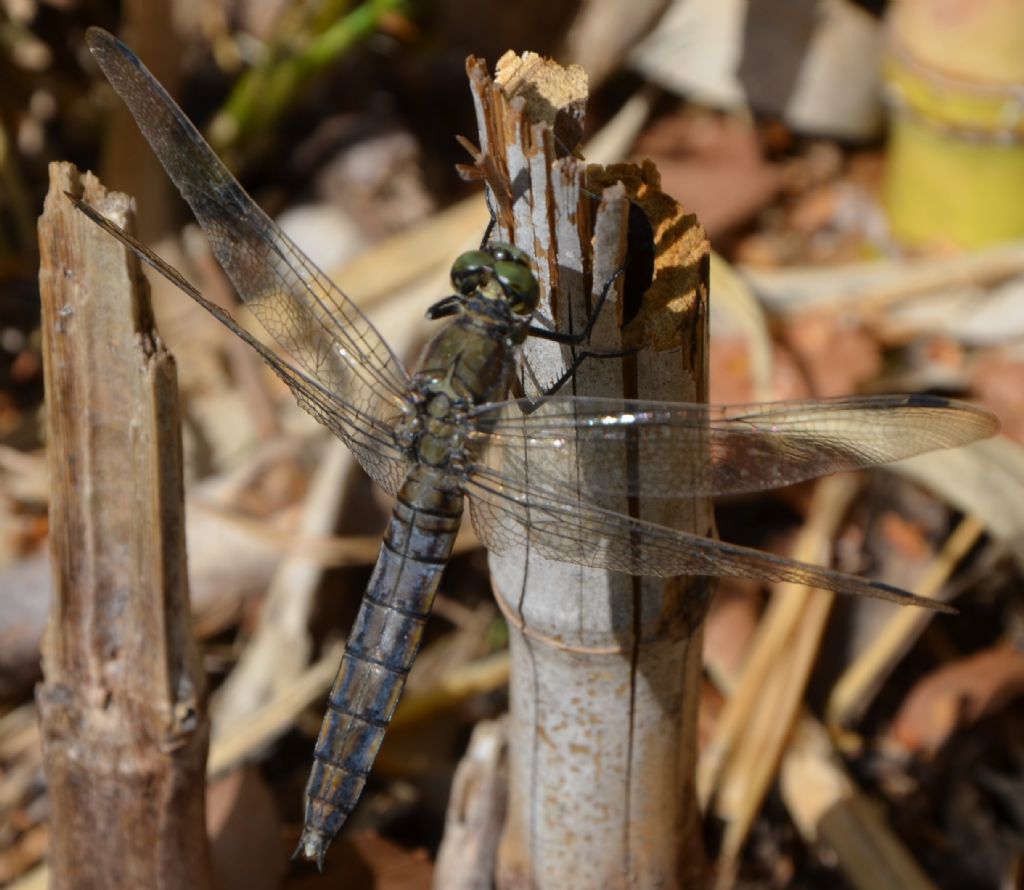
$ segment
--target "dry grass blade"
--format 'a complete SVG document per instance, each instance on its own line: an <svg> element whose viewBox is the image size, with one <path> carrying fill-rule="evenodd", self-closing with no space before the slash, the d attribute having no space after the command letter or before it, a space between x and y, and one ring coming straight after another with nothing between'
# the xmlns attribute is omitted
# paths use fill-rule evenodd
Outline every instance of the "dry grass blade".
<svg viewBox="0 0 1024 890"><path fill-rule="evenodd" d="M833 726L844 726L859 719L900 659L915 643L933 616L929 611L908 609L892 613L884 626L868 646L844 672L833 688L826 710L828 725ZM936 597L959 563L979 539L984 531L984 525L978 518L969 515L961 521L913 591L921 596Z"/></svg>
<svg viewBox="0 0 1024 890"><path fill-rule="evenodd" d="M988 532L1011 550L1019 565L1024 566L1024 447L1004 436L996 437L952 450L922 455L894 464L891 469L930 489L944 502L967 514L974 515L983 521Z"/></svg>
<svg viewBox="0 0 1024 890"><path fill-rule="evenodd" d="M707 756L701 763L699 785L703 799L715 798L715 810L729 822L722 845L720 888L731 885L739 853L776 773L792 729L799 716L805 692L835 593L786 586L785 595L777 595L762 625L747 664L719 722ZM809 516L795 549L795 557L806 562L830 562L831 544L860 486L849 476L835 476L819 483Z"/></svg>
<svg viewBox="0 0 1024 890"><path fill-rule="evenodd" d="M787 314L820 307L837 307L854 308L861 313L882 312L889 307L958 285L990 285L1024 274L1024 242L1012 242L955 256L852 264L841 266L762 270L744 267L741 271L765 305L774 312Z"/></svg>
<svg viewBox="0 0 1024 890"><path fill-rule="evenodd" d="M233 723L242 719L282 688L292 683L308 662L312 648L309 630L310 620L323 569L320 563L301 554L285 557L276 572L260 615L260 622L239 661L215 699L212 714L215 739L231 732ZM346 490L345 481L351 474L355 461L348 449L338 440L332 440L313 479L304 505L299 531L301 535L318 536L328 535L334 530Z"/></svg>
<svg viewBox="0 0 1024 890"><path fill-rule="evenodd" d="M343 645L337 644L329 649L319 660L285 684L276 688L272 696L234 721L212 745L208 767L209 775L217 775L254 757L264 748L293 727L299 714L323 696L329 688L341 656Z"/></svg>
<svg viewBox="0 0 1024 890"><path fill-rule="evenodd" d="M937 890L936 885L931 881L882 819L879 807L863 795L840 765L824 728L815 720L805 716L799 724L783 760L780 774L781 792L787 808L807 844L822 844L835 852L840 870L856 890Z"/></svg>

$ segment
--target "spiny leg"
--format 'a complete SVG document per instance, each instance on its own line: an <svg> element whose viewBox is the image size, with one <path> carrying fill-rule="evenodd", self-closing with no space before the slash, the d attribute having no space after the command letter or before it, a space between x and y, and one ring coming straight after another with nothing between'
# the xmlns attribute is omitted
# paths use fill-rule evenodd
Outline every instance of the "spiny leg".
<svg viewBox="0 0 1024 890"><path fill-rule="evenodd" d="M627 266L623 265L606 281L602 288L597 302L582 331L575 333L553 331L533 325L528 328L529 335L534 337L563 345L578 346L589 338L596 323L606 303L612 287L617 280L624 275ZM624 353L603 353L592 350L589 357L619 357Z"/></svg>
<svg viewBox="0 0 1024 890"><path fill-rule="evenodd" d="M480 244L479 249L483 250L487 245L489 243L494 230L497 224L497 219L488 202L488 209L490 217Z"/></svg>
<svg viewBox="0 0 1024 890"><path fill-rule="evenodd" d="M526 397L521 385L517 385L517 396L524 399L527 403L524 412L528 414L535 410L544 399L558 392L577 372L582 364L589 359L608 359L621 358L635 354L636 349L609 351L587 350L574 356L570 365L555 382L544 389L527 364L527 370L541 395L534 399ZM529 330L530 336L564 345L576 346L588 339L597 320L606 303L612 286L626 272L623 265L608 279L602 288L596 305L582 331L576 334L551 331L533 326Z"/></svg>

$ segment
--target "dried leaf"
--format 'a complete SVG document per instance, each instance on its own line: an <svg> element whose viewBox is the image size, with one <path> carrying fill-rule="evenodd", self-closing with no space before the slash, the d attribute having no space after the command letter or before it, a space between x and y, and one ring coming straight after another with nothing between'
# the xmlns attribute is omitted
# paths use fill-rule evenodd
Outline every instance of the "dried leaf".
<svg viewBox="0 0 1024 890"><path fill-rule="evenodd" d="M999 646L958 660L943 666L920 681L906 699L890 730L891 739L909 752L935 754L957 729L974 723L1001 710L1012 700L1024 693L1024 653L1005 646Z"/></svg>

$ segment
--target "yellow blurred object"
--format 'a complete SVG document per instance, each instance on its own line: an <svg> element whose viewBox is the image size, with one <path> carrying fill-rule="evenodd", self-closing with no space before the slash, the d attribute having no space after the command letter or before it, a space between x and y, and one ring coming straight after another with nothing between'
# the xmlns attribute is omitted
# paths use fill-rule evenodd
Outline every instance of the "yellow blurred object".
<svg viewBox="0 0 1024 890"><path fill-rule="evenodd" d="M893 117L884 197L894 236L912 245L952 245L974 247L1024 236L1024 58L1024 3L987 0L952 5L942 0L904 0L895 6L889 24L889 44L885 75Z"/></svg>
<svg viewBox="0 0 1024 890"><path fill-rule="evenodd" d="M971 0L956 2L945 0L899 0L894 4L890 20L892 32L900 35L902 41L918 60L936 70L967 79L1007 85L1024 80L1024 5L1016 0Z"/></svg>

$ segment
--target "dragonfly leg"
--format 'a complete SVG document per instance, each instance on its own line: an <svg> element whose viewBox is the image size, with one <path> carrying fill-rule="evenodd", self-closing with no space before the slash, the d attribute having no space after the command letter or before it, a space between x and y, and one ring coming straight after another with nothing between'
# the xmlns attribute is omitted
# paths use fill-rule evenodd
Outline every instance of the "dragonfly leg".
<svg viewBox="0 0 1024 890"><path fill-rule="evenodd" d="M637 347L625 350L610 352L583 352L575 356L571 364L555 382L543 391L541 399L555 394L576 374L580 366L588 359L605 359L622 358L637 354Z"/></svg>
<svg viewBox="0 0 1024 890"><path fill-rule="evenodd" d="M515 394L526 402L525 413L530 414L546 398L558 392L577 372L582 364L589 359L610 359L623 358L637 353L637 347L623 350L610 351L588 350L575 355L570 365L554 383L543 389L534 377L534 383L542 393L534 400L526 399L520 385L520 391ZM529 327L529 335L564 345L576 346L588 339L596 321L604 307L613 284L627 271L623 265L606 282L603 286L594 310L591 314L584 329L577 334L557 332L533 326Z"/></svg>
<svg viewBox="0 0 1024 890"><path fill-rule="evenodd" d="M550 386L543 388L528 364L524 367L540 394L534 398L527 396L521 380L515 380L511 387L511 394L519 401L524 414L528 415L534 412L546 399L559 391L574 375L584 361L590 358L620 358L635 354L638 350L634 348L617 352L584 352L575 357L570 367Z"/></svg>
<svg viewBox="0 0 1024 890"><path fill-rule="evenodd" d="M497 218L488 202L488 209L490 214L490 218L486 227L484 234L480 243L480 249L483 250L489 244L492 235L497 223Z"/></svg>
<svg viewBox="0 0 1024 890"><path fill-rule="evenodd" d="M596 305L591 313L583 330L577 333L573 333L553 331L532 325L528 329L528 335L564 345L577 346L589 339L594 326L606 303L612 287L619 278L623 276L627 267L623 265L606 281L602 288ZM620 357L625 353L603 353L594 351L587 354L591 357Z"/></svg>

